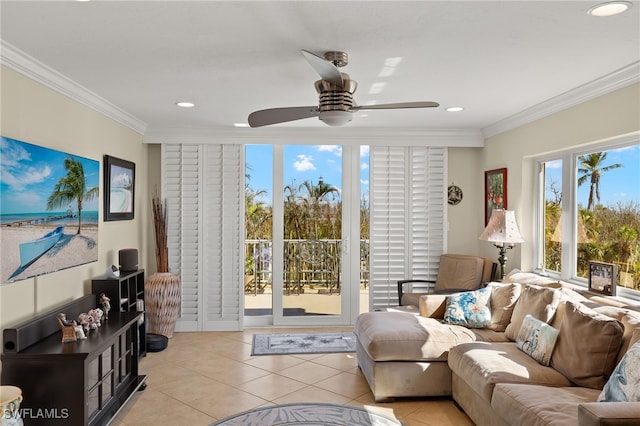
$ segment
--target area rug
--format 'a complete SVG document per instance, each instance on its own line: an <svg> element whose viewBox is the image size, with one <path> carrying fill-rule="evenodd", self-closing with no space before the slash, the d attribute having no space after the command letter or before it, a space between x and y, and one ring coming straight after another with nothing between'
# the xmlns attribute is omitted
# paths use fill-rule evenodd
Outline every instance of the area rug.
<svg viewBox="0 0 640 426"><path fill-rule="evenodd" d="M322 426L403 426L399 420L387 417L381 414L370 412L363 408L345 405L320 403L299 403L297 404L288 404L263 407L235 415L211 424L210 426L263 426L272 425L285 426L289 425Z"/></svg>
<svg viewBox="0 0 640 426"><path fill-rule="evenodd" d="M354 332L337 332L335 333L312 333L290 334L254 334L253 338L252 355L300 354L328 353L349 352L355 352L356 344L356 338Z"/></svg>

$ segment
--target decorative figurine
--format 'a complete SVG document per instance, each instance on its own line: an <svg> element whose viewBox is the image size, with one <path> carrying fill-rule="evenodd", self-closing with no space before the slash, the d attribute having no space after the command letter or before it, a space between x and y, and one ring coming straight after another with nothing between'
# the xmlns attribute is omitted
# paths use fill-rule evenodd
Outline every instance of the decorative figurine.
<svg viewBox="0 0 640 426"><path fill-rule="evenodd" d="M104 320L108 320L108 312L109 312L111 308L110 303L110 298L103 293L101 293L99 300L99 304L101 309L103 313Z"/></svg>
<svg viewBox="0 0 640 426"><path fill-rule="evenodd" d="M91 328L91 324L94 322L92 317L89 314L85 313L80 313L78 317L78 321L82 327L85 333L88 333Z"/></svg>
<svg viewBox="0 0 640 426"><path fill-rule="evenodd" d="M62 343L76 342L77 340L75 328L75 321L67 321L65 313L59 313L57 316L58 323L62 331Z"/></svg>
<svg viewBox="0 0 640 426"><path fill-rule="evenodd" d="M81 325L75 325L74 328L77 340L84 340L87 338L83 328Z"/></svg>
<svg viewBox="0 0 640 426"><path fill-rule="evenodd" d="M96 329L101 326L101 319L103 315L103 311L100 309L93 309L88 312L88 314L93 318L93 322L91 326L92 329Z"/></svg>

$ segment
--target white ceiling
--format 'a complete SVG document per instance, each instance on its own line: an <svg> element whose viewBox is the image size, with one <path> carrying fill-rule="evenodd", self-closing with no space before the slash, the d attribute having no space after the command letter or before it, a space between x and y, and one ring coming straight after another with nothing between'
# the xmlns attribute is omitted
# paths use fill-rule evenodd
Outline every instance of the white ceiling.
<svg viewBox="0 0 640 426"><path fill-rule="evenodd" d="M1 39L79 84L147 124L147 130L172 128L207 129L229 128L235 123L245 122L250 111L273 107L318 105L313 83L319 77L301 55L300 48L319 54L329 50L343 50L349 54L349 65L342 69L360 84L354 98L359 105L411 101L438 101L442 106L436 109L368 111L366 117L356 116L350 127L373 127L477 130L486 128L552 98L640 61L640 2L636 0L628 13L608 18L595 18L585 12L600 1L271 1L66 1L1 1ZM387 58L403 58L390 77L378 77ZM279 126L325 126L316 119L309 119ZM387 83L380 94L368 94L372 83ZM176 108L175 101L195 101L195 109ZM464 112L445 113L444 106L464 106Z"/></svg>

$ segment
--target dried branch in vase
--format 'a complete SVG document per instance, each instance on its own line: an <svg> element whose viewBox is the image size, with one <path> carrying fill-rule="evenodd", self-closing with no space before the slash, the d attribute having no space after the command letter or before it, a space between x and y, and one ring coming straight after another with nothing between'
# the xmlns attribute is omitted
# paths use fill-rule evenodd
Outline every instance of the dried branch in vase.
<svg viewBox="0 0 640 426"><path fill-rule="evenodd" d="M169 272L168 259L167 234L167 214L165 202L156 195L152 199L152 203L154 226L155 234L156 252L157 272Z"/></svg>

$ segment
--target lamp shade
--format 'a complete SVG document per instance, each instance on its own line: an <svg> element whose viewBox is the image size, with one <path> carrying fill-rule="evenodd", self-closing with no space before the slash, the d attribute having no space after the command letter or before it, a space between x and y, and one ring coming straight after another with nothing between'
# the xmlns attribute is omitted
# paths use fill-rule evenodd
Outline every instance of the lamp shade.
<svg viewBox="0 0 640 426"><path fill-rule="evenodd" d="M509 244L522 243L524 242L515 219L515 212L501 209L495 209L493 211L488 224L479 238L481 240L488 241L500 244Z"/></svg>

